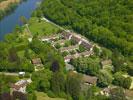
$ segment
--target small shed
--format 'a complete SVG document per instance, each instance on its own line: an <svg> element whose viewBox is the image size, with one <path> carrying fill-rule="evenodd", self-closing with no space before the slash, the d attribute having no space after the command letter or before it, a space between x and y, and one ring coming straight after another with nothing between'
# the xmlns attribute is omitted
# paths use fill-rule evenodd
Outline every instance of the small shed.
<svg viewBox="0 0 133 100"><path fill-rule="evenodd" d="M35 58L31 60L32 64L36 66L42 66L42 63L41 58Z"/></svg>

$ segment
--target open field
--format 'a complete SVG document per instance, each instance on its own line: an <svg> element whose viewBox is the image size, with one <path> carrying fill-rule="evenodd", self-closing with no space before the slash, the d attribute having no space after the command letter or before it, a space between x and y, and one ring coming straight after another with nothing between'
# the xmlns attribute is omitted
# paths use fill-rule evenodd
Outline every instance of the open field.
<svg viewBox="0 0 133 100"><path fill-rule="evenodd" d="M17 3L21 1L19 0L8 0L0 2L0 10L4 10L6 8L12 3Z"/></svg>
<svg viewBox="0 0 133 100"><path fill-rule="evenodd" d="M37 98L37 100L66 100L62 98L52 98L48 97L48 95L42 92L36 92Z"/></svg>
<svg viewBox="0 0 133 100"><path fill-rule="evenodd" d="M59 28L50 23L43 20L39 21L39 20L36 19L38 18L31 18L29 22L29 28L32 34L35 35L35 34L38 35L36 34L41 35L49 35L55 33L59 30Z"/></svg>

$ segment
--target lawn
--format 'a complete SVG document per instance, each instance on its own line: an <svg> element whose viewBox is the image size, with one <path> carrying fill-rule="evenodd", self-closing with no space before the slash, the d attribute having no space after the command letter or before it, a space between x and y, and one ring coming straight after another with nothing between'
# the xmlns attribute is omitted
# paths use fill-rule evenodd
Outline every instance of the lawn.
<svg viewBox="0 0 133 100"><path fill-rule="evenodd" d="M37 100L66 100L62 98L53 98L47 97L49 96L45 93L41 92L36 92Z"/></svg>
<svg viewBox="0 0 133 100"><path fill-rule="evenodd" d="M32 34L35 35L35 34L43 36L41 35L50 35L59 31L59 28L56 26L50 23L43 20L38 21L40 20L39 19L34 17L32 17L31 19L30 17L29 24L29 28Z"/></svg>

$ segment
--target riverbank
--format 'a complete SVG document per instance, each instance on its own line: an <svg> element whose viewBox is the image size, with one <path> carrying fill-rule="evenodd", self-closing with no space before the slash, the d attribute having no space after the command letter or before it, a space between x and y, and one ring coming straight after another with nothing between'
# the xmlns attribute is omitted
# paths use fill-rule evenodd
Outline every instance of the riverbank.
<svg viewBox="0 0 133 100"><path fill-rule="evenodd" d="M12 10L10 15L9 13L8 16L6 16L0 20L0 41L4 39L5 34L11 33L15 29L16 25L20 25L21 27L20 17L23 16L27 19L28 19L30 18L32 13L36 8L38 3L42 1L40 0L23 0L20 4L16 4L18 5L17 8L14 9L12 13Z"/></svg>
<svg viewBox="0 0 133 100"><path fill-rule="evenodd" d="M19 0L8 0L0 2L0 10L4 10L8 8L11 4L15 3L19 3L21 1Z"/></svg>
<svg viewBox="0 0 133 100"><path fill-rule="evenodd" d="M22 0L8 0L0 2L0 20L5 16L14 10L21 1Z"/></svg>

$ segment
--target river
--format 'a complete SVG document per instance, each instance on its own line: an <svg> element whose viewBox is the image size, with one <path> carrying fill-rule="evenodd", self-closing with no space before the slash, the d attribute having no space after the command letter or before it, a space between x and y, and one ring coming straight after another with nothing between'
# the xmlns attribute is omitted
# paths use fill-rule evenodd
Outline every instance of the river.
<svg viewBox="0 0 133 100"><path fill-rule="evenodd" d="M11 33L13 31L17 24L20 25L20 19L19 21L20 17L20 16L24 16L28 19L29 19L32 13L36 8L37 7L37 3L41 1L42 0L28 0L23 2L19 5L18 6L10 15L9 15L3 18L0 22L0 40L3 40L5 34Z"/></svg>

